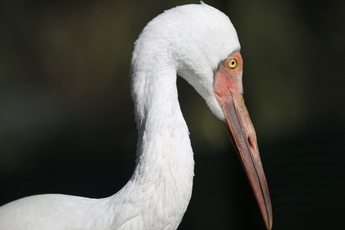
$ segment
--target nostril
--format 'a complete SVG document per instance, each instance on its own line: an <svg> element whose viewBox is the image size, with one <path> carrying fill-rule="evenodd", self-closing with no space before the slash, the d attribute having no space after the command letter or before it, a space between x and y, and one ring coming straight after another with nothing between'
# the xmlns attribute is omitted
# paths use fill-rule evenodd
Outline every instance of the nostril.
<svg viewBox="0 0 345 230"><path fill-rule="evenodd" d="M248 142L251 148L254 149L254 144L251 138L250 137L249 135L248 137Z"/></svg>

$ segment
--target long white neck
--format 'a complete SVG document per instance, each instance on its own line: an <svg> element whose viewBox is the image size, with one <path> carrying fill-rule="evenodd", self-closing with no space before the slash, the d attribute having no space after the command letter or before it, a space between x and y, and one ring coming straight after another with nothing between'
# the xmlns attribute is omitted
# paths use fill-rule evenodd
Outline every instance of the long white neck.
<svg viewBox="0 0 345 230"><path fill-rule="evenodd" d="M129 206L121 210L128 210L133 217L137 212L138 214L136 222L140 222L144 229L176 229L181 220L191 198L194 170L194 165L193 154L190 142L188 128L185 122L179 106L176 84L176 72L175 68L162 59L154 61L155 65L144 65L133 67L132 72L132 94L135 106L136 121L139 133L138 137L137 154L137 164L133 176L121 191L114 195L115 200L119 201L122 200L124 206ZM120 214L127 218L125 213ZM150 60L149 56L144 60Z"/></svg>
<svg viewBox="0 0 345 230"><path fill-rule="evenodd" d="M176 73L174 70L166 69L162 71L157 71L148 75L145 73L139 73L141 79L137 79L142 87L139 92L133 92L133 97L137 98L136 115L137 126L139 130L137 152L137 167L133 179L141 180L145 177L140 173L151 173L152 170L155 174L164 175L168 174L177 175L184 172L175 172L177 169L182 170L187 169L193 172L193 161L188 129L180 109L176 85ZM135 84L136 78L135 76L132 83Z"/></svg>

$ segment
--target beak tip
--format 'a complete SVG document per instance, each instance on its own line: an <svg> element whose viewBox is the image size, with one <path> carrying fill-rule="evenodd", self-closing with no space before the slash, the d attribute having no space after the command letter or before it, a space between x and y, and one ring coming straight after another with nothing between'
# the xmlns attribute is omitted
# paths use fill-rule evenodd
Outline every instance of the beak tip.
<svg viewBox="0 0 345 230"><path fill-rule="evenodd" d="M270 221L267 226L266 225L267 230L271 230L272 228L272 221Z"/></svg>
<svg viewBox="0 0 345 230"><path fill-rule="evenodd" d="M267 213L267 215L265 219L264 217L265 223L265 225L267 230L271 230L272 229L273 221L272 211L271 210L273 209L270 209Z"/></svg>

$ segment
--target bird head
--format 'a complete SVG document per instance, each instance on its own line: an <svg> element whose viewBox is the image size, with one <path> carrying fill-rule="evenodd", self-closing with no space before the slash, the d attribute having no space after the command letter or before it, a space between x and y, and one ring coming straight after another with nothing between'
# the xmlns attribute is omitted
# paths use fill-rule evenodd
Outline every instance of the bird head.
<svg viewBox="0 0 345 230"><path fill-rule="evenodd" d="M177 74L186 80L205 100L213 114L222 121L236 149L253 190L266 226L270 230L272 226L272 208L268 188L257 145L256 134L243 100L242 75L243 62L240 52L240 45L236 31L230 20L225 14L214 8L202 3L197 5L184 5L166 11L152 20L144 29L136 43L138 50L145 54L145 58L140 58L141 62L154 59L159 63L163 60L175 69ZM134 59L140 54L134 51L133 55ZM140 43L145 40L145 44ZM141 67L146 65L141 63Z"/></svg>

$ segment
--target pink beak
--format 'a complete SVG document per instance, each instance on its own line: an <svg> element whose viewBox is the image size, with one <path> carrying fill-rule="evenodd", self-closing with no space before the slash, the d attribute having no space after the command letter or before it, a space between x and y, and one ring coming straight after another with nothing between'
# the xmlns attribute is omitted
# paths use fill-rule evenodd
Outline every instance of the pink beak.
<svg viewBox="0 0 345 230"><path fill-rule="evenodd" d="M267 183L261 161L256 139L255 131L248 112L246 108L242 94L242 59L239 51L236 51L230 55L228 59L221 63L215 74L214 85L214 92L225 117L223 122L226 129L235 146L254 193L267 230L272 228L272 210L270 197Z"/></svg>

